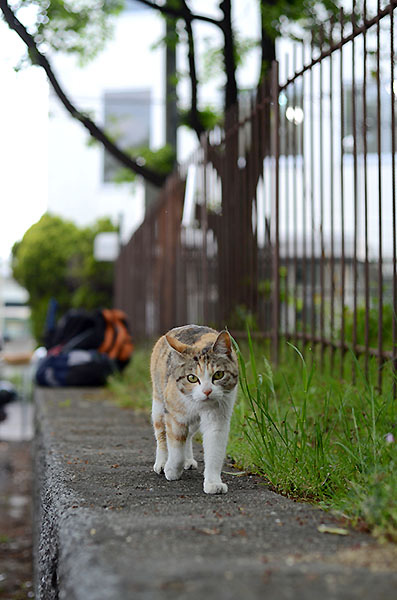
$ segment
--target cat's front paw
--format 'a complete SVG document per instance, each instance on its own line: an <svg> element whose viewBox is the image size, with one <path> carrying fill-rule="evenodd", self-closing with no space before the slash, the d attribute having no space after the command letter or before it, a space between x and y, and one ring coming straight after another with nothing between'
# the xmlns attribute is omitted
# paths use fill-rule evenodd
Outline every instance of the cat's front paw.
<svg viewBox="0 0 397 600"><path fill-rule="evenodd" d="M219 482L210 482L206 480L205 479L203 488L205 493L210 494L223 494L227 493L228 489L228 487L225 483Z"/></svg>
<svg viewBox="0 0 397 600"><path fill-rule="evenodd" d="M184 467L185 470L193 469L197 469L198 468L198 464L196 460L194 458L190 458L185 460Z"/></svg>
<svg viewBox="0 0 397 600"><path fill-rule="evenodd" d="M180 479L183 472L183 468L172 466L166 464L164 469L164 473L166 478L168 481L172 481Z"/></svg>
<svg viewBox="0 0 397 600"><path fill-rule="evenodd" d="M153 467L153 469L157 474L161 474L163 472L165 464L165 461L156 461Z"/></svg>

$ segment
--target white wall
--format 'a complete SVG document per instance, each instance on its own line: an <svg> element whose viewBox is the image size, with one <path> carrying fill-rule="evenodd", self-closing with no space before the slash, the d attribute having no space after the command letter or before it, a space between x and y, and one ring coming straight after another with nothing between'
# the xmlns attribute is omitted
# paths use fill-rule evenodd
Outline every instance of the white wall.
<svg viewBox="0 0 397 600"><path fill-rule="evenodd" d="M13 32L0 19L0 80L1 84L0 103L0 263L8 259L12 246L41 215L45 211L47 203L47 139L48 87L44 72L36 66L17 72L13 69L25 50L25 46Z"/></svg>

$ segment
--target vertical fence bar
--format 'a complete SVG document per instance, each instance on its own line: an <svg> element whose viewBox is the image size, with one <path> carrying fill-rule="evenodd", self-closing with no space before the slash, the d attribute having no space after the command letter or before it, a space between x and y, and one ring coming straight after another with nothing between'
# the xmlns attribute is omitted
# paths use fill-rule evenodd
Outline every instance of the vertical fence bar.
<svg viewBox="0 0 397 600"><path fill-rule="evenodd" d="M233 133L231 129L225 131L225 149L224 174L233 172L234 167L233 158L228 147L232 142ZM220 265L224 273L224 293L222 297L223 302L229 297L230 293L229 281L228 274L231 270L231 266L234 256L231 251L224 257L227 268L225 270L224 265ZM228 209L231 214L230 219L232 218L233 210L233 195L231 191L233 187L233 180L228 177L225 177L224 182L224 190L222 194L222 204L229 195L228 201L230 205ZM221 223L222 229L223 243L225 246L229 235L227 228L228 223L224 216L224 208L222 208L222 219ZM220 307L222 312L222 322L226 324L228 316L224 308L227 308L227 304ZM234 126L234 121L232 111L232 109L229 109L231 117L229 121L230 127Z"/></svg>
<svg viewBox="0 0 397 600"><path fill-rule="evenodd" d="M225 176L227 160L226 153L226 146L225 131L222 137L222 152L220 160L221 184L221 212L217 220L217 232L218 254L217 261L218 265L217 302L216 320L223 325L224 321L224 312L221 304L223 299L223 295L226 288L226 275L224 265L221 264L219 253L219 247L224 244L225 234L225 219L223 218L224 212L224 203L226 180Z"/></svg>
<svg viewBox="0 0 397 600"><path fill-rule="evenodd" d="M391 122L392 132L391 136L392 166L392 215L393 221L392 225L393 245L393 259L392 282L392 362L393 384L393 397L396 398L397 384L396 378L397 372L397 269L396 271L397 255L396 214L396 184L395 153L396 149L395 144L395 101L394 78L394 18L393 5L390 8L390 80L391 90L390 94L391 98Z"/></svg>
<svg viewBox="0 0 397 600"><path fill-rule="evenodd" d="M378 163L378 234L379 238L378 245L378 300L379 304L378 309L378 344L377 348L378 356L378 386L380 390L382 386L383 344L383 271L382 267L383 259L382 228L382 147L381 124L381 82L380 78L381 60L380 51L381 53L380 38L380 22L378 19L377 28L376 76L377 98L377 141ZM377 1L378 14L380 11L380 0Z"/></svg>
<svg viewBox="0 0 397 600"><path fill-rule="evenodd" d="M267 140L269 139L266 135L266 120L268 113L268 94L267 81L265 80L261 88L261 98L259 114L260 115L259 124L260 169L262 176L262 192L259 201L262 207L263 249L263 255L259 263L259 280L263 282L263 295L262 299L263 305L263 310L261 305L261 308L263 321L261 321L263 331L268 333L270 320L268 312L269 306L267 288L270 277L267 268L267 260L269 249L269 241L267 237L266 226L266 218L267 195L266 193L268 180L267 173L268 149Z"/></svg>
<svg viewBox="0 0 397 600"><path fill-rule="evenodd" d="M251 215L255 210L255 226L253 230L253 242L250 246L251 275L252 279L251 289L252 295L251 297L252 309L255 315L257 315L259 324L258 272L259 253L258 244L258 204L257 200L258 188L258 183L261 172L258 163L258 157L260 156L259 139L259 111L258 106L259 98L257 93L255 100L253 95L251 98L251 137L252 135L250 158L250 187L252 200L250 201L251 211Z"/></svg>
<svg viewBox="0 0 397 600"><path fill-rule="evenodd" d="M345 129L344 122L345 117L344 110L344 85L343 46L340 47L340 59L339 65L340 77L340 199L341 221L341 320L340 343L341 360L340 367L340 375L343 379L344 371L345 339L345 230L344 207L344 133ZM342 7L340 10L340 19L341 40L343 40L344 32L344 13Z"/></svg>
<svg viewBox="0 0 397 600"><path fill-rule="evenodd" d="M311 68L310 71L309 90L310 104L310 184L311 192L310 196L311 218L311 258L310 269L311 277L310 276L311 287L311 342L314 343L315 335L316 308L315 305L316 294L315 269L315 188L315 179L314 175L315 171L314 148L314 107L313 68ZM310 58L313 60L313 34L312 34Z"/></svg>
<svg viewBox="0 0 397 600"><path fill-rule="evenodd" d="M272 86L271 93L272 97L273 113L272 150L273 159L274 193L273 199L274 203L273 218L273 232L274 236L273 251L273 267L272 314L273 359L276 365L279 359L279 334L280 312L280 281L279 272L280 268L279 243L279 162L280 158L279 137L279 125L280 121L279 112L279 73L277 60L272 62Z"/></svg>
<svg viewBox="0 0 397 600"><path fill-rule="evenodd" d="M289 291L289 278L290 272L289 265L290 257L289 234L289 211L290 183L290 155L291 151L290 144L290 122L287 115L289 96L289 89L287 86L286 90L287 98L286 110L284 115L285 131L285 144L284 167L285 171L284 175L285 179L285 191L283 201L283 205L285 212L284 256L285 269L283 273L284 285L283 295L284 313L285 314L284 323L285 334L288 338L289 330L289 305L288 301ZM289 71L289 55L287 54L285 58L285 78L288 79Z"/></svg>
<svg viewBox="0 0 397 600"><path fill-rule="evenodd" d="M335 217L334 212L334 195L335 191L334 186L334 112L333 105L334 101L333 90L333 54L331 54L329 64L329 124L330 146L330 329L331 353L331 372L334 368L335 348L333 344L334 340L335 320L335 282L334 227L334 221ZM333 20L331 20L329 38L330 47L333 43Z"/></svg>
<svg viewBox="0 0 397 600"><path fill-rule="evenodd" d="M305 127L307 119L305 99L305 75L303 72L301 83L301 101L303 113L303 117L300 142L301 160L302 194L302 329L304 340L306 340L307 326L307 275L306 271L307 253L306 241L307 233L307 208L306 204L307 200L306 177L305 160ZM305 61L305 46L302 42L302 68L304 67Z"/></svg>
<svg viewBox="0 0 397 600"><path fill-rule="evenodd" d="M272 255L273 250L272 245L272 239L270 230L272 215L271 207L269 208L271 202L270 198L269 189L271 186L271 173L269 165L271 164L271 152L273 147L265 146L267 150L263 164L263 195L264 213L265 261L264 270L265 268L265 281L270 283L272 279L271 273ZM263 125L262 134L264 140L270 140L271 146L273 143L271 133L271 122L270 117L272 88L271 90L271 81L266 80L264 84L264 93L265 101L263 109L262 127ZM266 330L270 332L272 329L272 319L271 308L273 299L271 296L266 303L266 311L265 316Z"/></svg>
<svg viewBox="0 0 397 600"><path fill-rule="evenodd" d="M202 281L203 303L203 320L206 325L208 322L208 251L207 244L208 222L208 217L207 206L208 202L207 195L207 176L208 154L208 134L203 134L201 138L202 156L202 161L203 179L202 183L203 187L203 195L201 209L201 219L202 243Z"/></svg>
<svg viewBox="0 0 397 600"><path fill-rule="evenodd" d="M292 143L293 165L293 229L294 233L293 238L293 244L294 288L294 322L295 344L297 344L298 314L298 301L297 282L298 260L298 252L297 229L298 225L297 210L297 126L298 128L297 105L296 79L293 84L293 94L294 114ZM296 46L294 43L293 50L293 69L295 73L297 70L297 57Z"/></svg>
<svg viewBox="0 0 397 600"><path fill-rule="evenodd" d="M233 121L232 150L232 154L231 173L233 174L231 194L233 199L233 211L234 217L232 223L233 235L232 239L238 240L241 231L240 212L239 202L244 202L240 195L240 191L241 177L239 171L239 107L237 104L233 110L234 117ZM239 278L241 277L241 266L242 258L241 253L238 249L239 247L238 244L231 248L230 259L231 264L236 267ZM228 298L232 298L233 290L235 283L229 275L228 286ZM241 288L243 283L240 279L237 284ZM233 270L229 269L227 273L231 274Z"/></svg>
<svg viewBox="0 0 397 600"><path fill-rule="evenodd" d="M251 309L250 302L250 276L248 262L250 233L249 230L249 199L248 195L249 167L249 161L246 156L247 136L247 122L244 117L244 124L239 129L239 143L242 137L241 149L238 155L239 170L237 171L239 184L240 194L242 205L242 221L243 225L242 230L242 251L244 254L244 263L245 277L243 282L244 288L243 304L247 307L249 313Z"/></svg>
<svg viewBox="0 0 397 600"><path fill-rule="evenodd" d="M357 245L358 241L358 181L357 158L357 135L356 102L356 64L355 39L353 36L352 45L352 122L353 146L353 195L354 217L354 223L353 262L353 321L352 344L353 352L356 353L357 347L357 307L358 285ZM356 2L353 0L352 5L352 20L353 34L356 28L356 19L355 15L356 7ZM352 368L352 373L353 383L355 383L356 377L356 367L353 361Z"/></svg>
<svg viewBox="0 0 397 600"><path fill-rule="evenodd" d="M365 254L364 263L364 285L365 305L364 342L365 347L364 368L365 377L368 379L369 371L369 316L370 302L369 287L370 283L369 274L368 231L368 191L367 168L367 156L368 152L367 145L367 54L367 33L365 28L367 20L367 1L364 0L363 11L364 26L363 35L363 127L363 161L364 209L364 250Z"/></svg>
<svg viewBox="0 0 397 600"><path fill-rule="evenodd" d="M258 89L255 103L256 117L255 130L256 128L255 140L256 156L253 156L256 177L255 200L256 226L255 235L256 245L254 250L256 253L256 269L255 276L256 280L255 289L255 295L254 299L258 321L258 326L260 330L265 331L264 314L264 308L265 298L263 294L261 297L262 285L262 274L261 265L264 249L261 249L259 242L259 232L262 226L260 222L262 211L260 207L264 184L263 161L264 156L263 149L263 142L261 138L262 127L263 95L263 84Z"/></svg>
<svg viewBox="0 0 397 600"><path fill-rule="evenodd" d="M146 278L142 276L143 269L140 269L138 274L140 287L138 288L143 290L142 296L139 300L139 321L142 325L143 331L146 336L147 328L147 320L146 301L145 301L147 293L147 282ZM141 247L140 249L143 265L144 263L146 268L146 260L148 240L148 227L142 228L141 243Z"/></svg>
<svg viewBox="0 0 397 600"><path fill-rule="evenodd" d="M325 342L324 338L325 318L325 300L324 261L325 257L324 238L324 157L323 114L324 85L323 80L323 61L320 61L319 71L320 87L319 110L319 157L320 211L320 355L321 367L324 367L324 356ZM320 52L322 53L323 47L324 32L321 28Z"/></svg>

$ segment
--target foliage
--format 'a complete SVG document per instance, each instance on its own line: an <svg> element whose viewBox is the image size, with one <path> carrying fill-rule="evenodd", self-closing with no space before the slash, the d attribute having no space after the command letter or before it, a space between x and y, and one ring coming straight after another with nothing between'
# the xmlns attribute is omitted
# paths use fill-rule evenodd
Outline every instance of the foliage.
<svg viewBox="0 0 397 600"><path fill-rule="evenodd" d="M382 331L383 346L385 350L391 350L393 345L393 322L397 317L394 313L392 304L386 304L383 306ZM368 310L368 339L369 347L377 348L378 343L378 337L379 307L373 307ZM366 312L364 305L357 308L356 325L356 330L357 344L365 346ZM354 312L346 306L345 311L345 337L351 343L353 340L354 316Z"/></svg>
<svg viewBox="0 0 397 600"><path fill-rule="evenodd" d="M27 231L21 241L14 245L12 253L12 262L13 276L29 293L29 301L32 312L32 326L35 337L39 340L43 334L48 302L52 296L58 301L60 314L72 307L83 307L88 309L111 304L112 292L113 266L108 263L97 262L93 256L93 241L96 234L102 231L115 231L115 226L107 219L101 219L94 226L80 229L73 223L54 215L46 214Z"/></svg>
<svg viewBox="0 0 397 600"><path fill-rule="evenodd" d="M296 32L296 27L292 29L292 25L296 23L300 26L300 39L304 36L305 31L315 32L323 28L324 24L333 19L336 20L339 16L341 3L335 0L277 0L277 2L261 2L261 7L262 21L268 35L272 39L284 35L292 35L293 31Z"/></svg>
<svg viewBox="0 0 397 600"><path fill-rule="evenodd" d="M119 373L109 377L107 382L108 388L116 402L123 408L128 408L132 407L139 412L149 413L151 409L151 401L152 397L149 366L151 349L149 345L143 345L136 348L133 354L133 358L123 373Z"/></svg>
<svg viewBox="0 0 397 600"><path fill-rule="evenodd" d="M222 75L223 74L224 66L223 47L215 44L213 39L209 37L204 38L205 46L205 50L202 56L202 67L201 82L205 83ZM235 59L237 67L244 65L244 61L248 60L251 51L258 48L260 44L259 38L240 38L239 36L235 36Z"/></svg>
<svg viewBox="0 0 397 600"><path fill-rule="evenodd" d="M213 109L209 106L205 106L203 109L198 111L198 118L202 126L206 130L210 130L217 126L221 124L223 120L223 115ZM190 128L190 110L180 109L179 114L179 124Z"/></svg>
<svg viewBox="0 0 397 600"><path fill-rule="evenodd" d="M112 18L120 13L124 5L124 0L50 0L21 0L18 7L18 12L29 11L30 18L35 14L35 23L30 26L29 30L33 35L39 50L49 48L53 50L76 54L82 63L92 59L101 51L112 32Z"/></svg>
<svg viewBox="0 0 397 600"><path fill-rule="evenodd" d="M258 331L259 328L256 315L251 312L245 305L237 305L234 309L228 320L228 326L230 330L237 331L244 331L246 327L249 327L250 331Z"/></svg>
<svg viewBox="0 0 397 600"><path fill-rule="evenodd" d="M152 150L147 147L144 147L131 149L127 152L134 158L138 160L140 165L145 165L157 172L166 175L171 173L175 164L175 152L170 145L166 145L156 150ZM136 180L136 174L125 168L121 168L117 170L115 177L115 182L119 183Z"/></svg>

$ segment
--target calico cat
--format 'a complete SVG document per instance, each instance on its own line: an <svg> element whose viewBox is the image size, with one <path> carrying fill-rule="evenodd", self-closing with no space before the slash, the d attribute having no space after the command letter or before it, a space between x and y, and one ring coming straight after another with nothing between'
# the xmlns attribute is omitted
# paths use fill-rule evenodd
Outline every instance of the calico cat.
<svg viewBox="0 0 397 600"><path fill-rule="evenodd" d="M203 436L204 458L204 492L210 494L227 493L227 485L221 481L221 471L225 455L231 415L237 392L238 372L238 364L236 355L232 347L230 335L227 331L218 332L211 328L193 325L188 325L173 329L159 339L153 349L151 360L151 373L153 388L153 398L152 417L157 447L154 471L159 474L164 471L166 479L170 481L180 479L184 469L197 469L197 463L193 456L192 439L199 428Z"/></svg>

